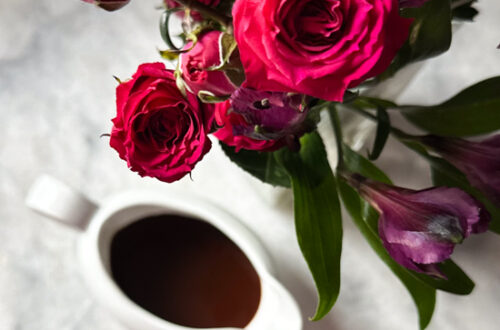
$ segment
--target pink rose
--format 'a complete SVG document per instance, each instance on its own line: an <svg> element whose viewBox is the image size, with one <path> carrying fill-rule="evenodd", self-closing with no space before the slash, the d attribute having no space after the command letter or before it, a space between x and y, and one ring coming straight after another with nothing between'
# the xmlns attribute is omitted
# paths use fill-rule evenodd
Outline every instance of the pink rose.
<svg viewBox="0 0 500 330"><path fill-rule="evenodd" d="M117 10L128 4L131 0L82 0L85 2L94 4L108 11L112 11Z"/></svg>
<svg viewBox="0 0 500 330"><path fill-rule="evenodd" d="M219 4L220 0L194 0L211 7L215 7ZM165 0L165 5L169 8L177 8L182 6L174 0ZM200 13L196 11L191 11L191 17L196 21L202 21L203 19ZM180 16L184 16L184 13L180 13Z"/></svg>
<svg viewBox="0 0 500 330"><path fill-rule="evenodd" d="M235 127L248 125L243 116L232 111L230 100L215 105L215 117L217 124L222 127L217 131L214 134L217 138L227 145L235 147L237 152L241 149L246 149L260 151L270 151L277 150L285 144L284 140L261 140L255 139L242 135L235 135L234 128Z"/></svg>
<svg viewBox="0 0 500 330"><path fill-rule="evenodd" d="M221 59L219 45L219 40L222 35L221 31L212 31L203 34L193 48L188 52L181 54L179 61L179 65L182 75L184 81L191 92L197 95L199 91L208 91L212 93L216 96L221 96L230 95L237 87L231 81L223 71L207 71L207 69L221 64ZM190 41L184 48L188 49L193 45Z"/></svg>
<svg viewBox="0 0 500 330"><path fill-rule="evenodd" d="M116 92L117 116L112 120L114 125L112 130L110 144L127 163L131 170L136 171L139 175L155 177L161 181L172 182L178 180L191 171L195 166L211 148L211 143L207 135L211 127L213 119L213 106L200 103L194 94L188 94L186 99L177 88L173 70L167 70L163 63L148 63L141 65L131 79L119 85Z"/></svg>
<svg viewBox="0 0 500 330"><path fill-rule="evenodd" d="M236 0L232 10L234 21L234 31L247 79L246 86L260 90L272 91L295 92L312 96L331 101L341 101L347 88L355 87L368 78L378 75L386 69L408 36L411 20L399 16L399 0L240 0Z"/></svg>

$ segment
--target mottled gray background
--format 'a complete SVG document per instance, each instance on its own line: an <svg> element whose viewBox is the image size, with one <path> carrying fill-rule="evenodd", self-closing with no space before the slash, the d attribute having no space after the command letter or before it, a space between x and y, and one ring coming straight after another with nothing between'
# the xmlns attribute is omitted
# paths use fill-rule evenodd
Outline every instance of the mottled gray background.
<svg viewBox="0 0 500 330"><path fill-rule="evenodd" d="M0 6L0 329L31 329L35 330L70 329L124 329L95 303L79 277L74 248L78 233L34 214L24 207L23 201L30 184L40 173L49 173L76 187L97 200L126 188L145 187L182 189L203 196L235 213L260 236L275 260L279 270L278 277L299 301L308 330L417 329L417 318L413 303L401 284L376 257L346 217L342 266L342 288L339 300L333 311L322 321L311 323L306 320L314 311L316 298L313 283L298 249L293 230L290 195L261 185L228 161L216 145L194 171L192 182L188 177L170 186L151 179L142 179L130 171L100 135L110 130L110 120L114 115L114 75L125 78L132 74L139 63L159 60L155 47L163 47L158 32L157 23L160 12L154 8L161 0L136 0L122 10L111 14L74 0L1 0ZM443 100L469 84L500 73L500 51L495 48L500 41L500 2L496 0L480 0L478 6L481 12L474 24L466 24L457 33L450 52L427 63L402 97L408 103L431 103ZM472 238L456 250L455 258L478 284L474 292L469 298L439 293L436 312L430 330L498 329L500 322L500 264L499 259L500 237L488 234ZM426 164L392 140L379 162L400 185L418 188L429 186L429 176Z"/></svg>

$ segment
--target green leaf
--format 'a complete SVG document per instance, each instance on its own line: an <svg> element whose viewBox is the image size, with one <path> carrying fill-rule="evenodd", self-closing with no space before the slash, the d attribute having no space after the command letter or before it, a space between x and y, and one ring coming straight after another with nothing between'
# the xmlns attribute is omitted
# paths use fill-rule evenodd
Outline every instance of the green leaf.
<svg viewBox="0 0 500 330"><path fill-rule="evenodd" d="M335 178L329 165L323 143L319 134L315 132L302 136L301 141L301 149L299 153L293 153L284 148L276 154L278 160L283 164L290 176L294 195L294 207L296 231L299 245L314 279L318 291L319 301L313 320L319 320L327 314L336 302L340 287L340 261L342 245L342 227L340 207L337 191Z"/></svg>
<svg viewBox="0 0 500 330"><path fill-rule="evenodd" d="M371 162L362 156L355 152L348 146L344 144L343 147L343 153L344 161L348 168L351 172L358 173L364 176L387 184L391 184L391 181L385 173L379 169Z"/></svg>
<svg viewBox="0 0 500 330"><path fill-rule="evenodd" d="M452 293L462 295L470 294L474 287L474 283L453 261L449 260L439 264L439 268L448 279L444 280L408 270L412 275L433 288ZM392 184L385 174L372 163L368 160L345 146L344 149L344 158L345 164L350 171L359 173L368 178L389 184ZM378 213L369 204L362 200L360 205L361 209L360 214L374 234L378 237Z"/></svg>
<svg viewBox="0 0 500 330"><path fill-rule="evenodd" d="M462 91L458 94L440 105L427 107L411 106L402 107L402 113L406 119L425 131L440 135L457 137L466 136L470 136L489 133L500 129L500 75L480 82Z"/></svg>
<svg viewBox="0 0 500 330"><path fill-rule="evenodd" d="M234 147L229 146L221 142L220 145L227 156L237 165L258 179L274 186L291 187L291 183L287 172L276 160L273 152L261 152L241 149L237 153Z"/></svg>
<svg viewBox="0 0 500 330"><path fill-rule="evenodd" d="M474 8L471 6L477 1L475 0L470 0L462 5L463 1L461 0L452 0L452 9L453 7L452 14L453 18L457 20L470 21L472 21L478 13L478 11Z"/></svg>
<svg viewBox="0 0 500 330"><path fill-rule="evenodd" d="M226 33L222 33L219 39L219 48L221 52L220 57L220 63L217 65L208 69L209 70L220 70L230 63L228 63L233 53L237 48L237 44L234 38L231 34Z"/></svg>
<svg viewBox="0 0 500 330"><path fill-rule="evenodd" d="M230 95L221 96L217 96L211 92L209 91L201 90L202 91L199 91L197 97L204 103L219 103L227 100L228 98L229 100Z"/></svg>
<svg viewBox="0 0 500 330"><path fill-rule="evenodd" d="M412 297L418 310L419 316L420 329L425 329L429 323L432 317L434 311L436 294L436 290L415 277L412 272L396 263L387 252L376 232L373 231L365 221L361 213L364 201L359 197L358 193L354 190L342 180L339 180L339 191L346 208L358 228L375 252L400 280L407 289Z"/></svg>
<svg viewBox="0 0 500 330"><path fill-rule="evenodd" d="M468 295L473 291L475 284L459 266L450 259L446 260L446 261L439 263L439 269L446 277L446 279L437 278L418 273L412 272L413 275L417 277L422 281L432 287L439 290L459 295Z"/></svg>
<svg viewBox="0 0 500 330"><path fill-rule="evenodd" d="M410 29L409 37L407 41L400 50L390 67L379 77L379 81L390 77L401 68L407 64L417 61L436 56L448 50L451 44L452 33L451 24L451 9L450 0L432 0L427 2L422 6L418 8L407 8L402 10L402 16L414 19Z"/></svg>
<svg viewBox="0 0 500 330"><path fill-rule="evenodd" d="M178 10L180 9L177 8L173 9L168 9L163 12L160 18L160 25L159 23L161 37L170 48L170 49L174 50L178 50L179 48L175 46L171 39L169 29L169 24L170 16L175 12L180 11Z"/></svg>
<svg viewBox="0 0 500 330"><path fill-rule="evenodd" d="M177 59L183 51L167 49L168 50L158 50L159 53L161 57L167 60L171 61Z"/></svg>
<svg viewBox="0 0 500 330"><path fill-rule="evenodd" d="M376 135L372 151L369 153L368 158L371 160L376 160L380 155L386 143L388 138L391 131L390 117L385 109L381 107L377 109L377 121L378 119Z"/></svg>

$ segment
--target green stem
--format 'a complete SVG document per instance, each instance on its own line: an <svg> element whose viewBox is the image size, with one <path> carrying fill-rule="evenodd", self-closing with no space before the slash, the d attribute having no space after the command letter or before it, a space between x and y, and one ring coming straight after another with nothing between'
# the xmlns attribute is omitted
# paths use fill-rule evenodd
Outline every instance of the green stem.
<svg viewBox="0 0 500 330"><path fill-rule="evenodd" d="M399 129L394 127L391 125L390 129L391 133L392 134L396 137L401 140L413 140L418 139L418 137L404 132ZM347 106L348 109L361 115L373 121L378 122L378 118L374 115L367 111L357 107Z"/></svg>
<svg viewBox="0 0 500 330"><path fill-rule="evenodd" d="M233 29L232 28L232 18L220 13L216 10L211 7L204 4L195 0L174 0L179 4L183 6L194 10L200 13L204 16L212 19L219 22L229 30Z"/></svg>
<svg viewBox="0 0 500 330"><path fill-rule="evenodd" d="M330 104L328 107L329 115L334 132L337 146L338 160L337 169L341 169L344 167L343 154L343 146L342 131L340 121L337 110L334 104Z"/></svg>

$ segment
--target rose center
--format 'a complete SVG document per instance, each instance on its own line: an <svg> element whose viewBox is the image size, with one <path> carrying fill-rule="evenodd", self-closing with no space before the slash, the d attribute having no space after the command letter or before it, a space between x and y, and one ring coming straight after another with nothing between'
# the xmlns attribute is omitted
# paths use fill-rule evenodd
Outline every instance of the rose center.
<svg viewBox="0 0 500 330"><path fill-rule="evenodd" d="M188 62L187 67L189 77L191 81L198 81L202 79L204 74L204 73L201 62L193 60L192 60Z"/></svg>
<svg viewBox="0 0 500 330"><path fill-rule="evenodd" d="M301 41L308 43L308 40L313 42L326 41L330 41L335 37L335 33L341 28L343 19L342 12L340 8L340 1L336 0L330 0L320 1L314 0L308 2L303 8L301 13L298 18L297 25Z"/></svg>

